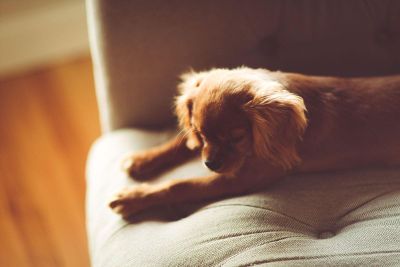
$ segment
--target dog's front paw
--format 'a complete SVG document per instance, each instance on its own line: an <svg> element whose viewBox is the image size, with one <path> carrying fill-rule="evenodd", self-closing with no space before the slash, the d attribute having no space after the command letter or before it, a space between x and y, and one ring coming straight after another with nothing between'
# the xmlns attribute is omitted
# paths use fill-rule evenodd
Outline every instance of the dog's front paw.
<svg viewBox="0 0 400 267"><path fill-rule="evenodd" d="M149 186L146 184L143 184L127 188L123 190L119 193L109 202L109 206L115 213L120 214L123 218L127 218L144 210L148 207L149 203L147 197L147 193L149 190Z"/></svg>
<svg viewBox="0 0 400 267"><path fill-rule="evenodd" d="M130 176L130 177L138 179L145 179L150 177L153 171L154 167L151 160L146 154L142 154L138 153L139 154L135 154L127 156L123 159L121 164L122 170Z"/></svg>

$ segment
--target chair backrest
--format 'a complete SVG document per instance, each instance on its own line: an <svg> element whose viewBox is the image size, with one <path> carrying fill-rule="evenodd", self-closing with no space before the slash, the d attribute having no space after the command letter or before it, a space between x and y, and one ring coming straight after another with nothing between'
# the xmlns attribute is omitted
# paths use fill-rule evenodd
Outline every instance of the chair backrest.
<svg viewBox="0 0 400 267"><path fill-rule="evenodd" d="M232 67L241 65L321 75L358 76L384 75L400 72L400 1L380 0L318 0L235 1L225 0L180 1L176 0L128 1L88 0L88 18L98 97L103 127L105 131L128 126L145 127L160 127L172 121L172 103L179 74L189 68L199 70L214 67Z"/></svg>

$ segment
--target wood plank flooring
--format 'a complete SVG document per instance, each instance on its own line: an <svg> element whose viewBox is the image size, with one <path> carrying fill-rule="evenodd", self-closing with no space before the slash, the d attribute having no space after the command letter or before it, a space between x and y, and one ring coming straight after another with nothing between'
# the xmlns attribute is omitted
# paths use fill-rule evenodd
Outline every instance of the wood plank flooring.
<svg viewBox="0 0 400 267"><path fill-rule="evenodd" d="M84 174L85 162L88 150L91 144L100 133L90 59L86 57L37 71L0 80L0 266L14 267L36 266L45 267L49 266L84 267L89 266L85 228L84 207L85 181Z"/></svg>

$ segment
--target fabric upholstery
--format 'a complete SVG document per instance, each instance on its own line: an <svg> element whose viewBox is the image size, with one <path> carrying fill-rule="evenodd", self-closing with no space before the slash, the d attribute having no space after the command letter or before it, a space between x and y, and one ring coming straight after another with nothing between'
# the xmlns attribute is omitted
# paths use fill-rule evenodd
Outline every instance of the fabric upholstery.
<svg viewBox="0 0 400 267"><path fill-rule="evenodd" d="M244 65L314 74L350 76L381 75L400 71L400 2L388 0L322 0L318 1L306 0L277 0L273 1L255 0L250 2L245 0L233 1L227 0L177 1L179 0L125 1L87 0L90 35L103 128L107 130L129 126L142 127L159 127L171 122L171 104L179 74L191 67L197 70L213 67L230 67Z"/></svg>
<svg viewBox="0 0 400 267"><path fill-rule="evenodd" d="M99 139L90 153L88 167L88 192L87 201L89 237L93 266L247 266L254 265L281 266L399 266L400 260L400 169L372 170L364 170L292 176L259 193L225 199L199 205L188 204L163 210L153 210L136 217L136 221L130 223L122 220L108 209L106 205L108 199L121 188L135 182L126 177L119 168L119 160L125 153L152 146L164 141L171 133L146 132L137 130L118 130ZM162 180L207 172L196 160L164 175Z"/></svg>
<svg viewBox="0 0 400 267"><path fill-rule="evenodd" d="M251 265L284 266L400 266L400 169L368 170L313 174L289 177L259 193L200 204L183 203L179 206L149 211L129 223L112 213L107 206L108 199L126 185L134 183L119 170L119 162L123 154L155 145L169 138L172 132L161 132L161 128L174 122L171 108L179 73L191 67L197 70L213 67L232 67L241 65L321 75L360 76L382 75L400 72L400 1L386 0L269 0L239 1L221 0L185 1L143 0L123 1L87 0L88 21L99 108L104 135L95 143L88 157L87 170L87 227L93 266L111 267L136 266L247 266ZM173 177L190 177L207 172L196 160L161 176L161 180ZM143 127L154 128L153 132L138 130ZM134 127L136 130L120 130L125 127Z"/></svg>

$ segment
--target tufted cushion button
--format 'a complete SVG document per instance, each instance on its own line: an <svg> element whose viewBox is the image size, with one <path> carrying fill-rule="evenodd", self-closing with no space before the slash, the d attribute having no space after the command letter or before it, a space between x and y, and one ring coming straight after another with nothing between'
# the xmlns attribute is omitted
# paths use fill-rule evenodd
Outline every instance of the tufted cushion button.
<svg viewBox="0 0 400 267"><path fill-rule="evenodd" d="M318 236L319 239L325 239L333 237L336 234L332 231L323 231L319 233Z"/></svg>

